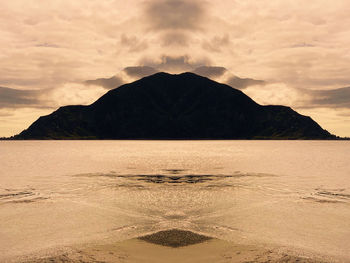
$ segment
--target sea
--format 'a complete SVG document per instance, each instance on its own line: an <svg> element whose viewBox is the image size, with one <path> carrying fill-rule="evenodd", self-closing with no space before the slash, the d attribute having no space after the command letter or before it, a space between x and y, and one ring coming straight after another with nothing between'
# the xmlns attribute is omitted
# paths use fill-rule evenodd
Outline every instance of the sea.
<svg viewBox="0 0 350 263"><path fill-rule="evenodd" d="M225 240L243 244L264 244L337 258L350 262L350 141L145 141L0 141L0 262L46 250L99 241L120 241L163 230L174 229L186 230Z"/></svg>

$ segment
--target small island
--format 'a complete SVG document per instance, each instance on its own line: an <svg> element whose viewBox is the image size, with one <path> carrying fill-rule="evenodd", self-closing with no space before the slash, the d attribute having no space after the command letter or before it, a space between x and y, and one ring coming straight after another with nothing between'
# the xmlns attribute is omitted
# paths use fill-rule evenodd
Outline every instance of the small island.
<svg viewBox="0 0 350 263"><path fill-rule="evenodd" d="M41 117L28 128L12 138L21 140L30 139L41 140L48 139L57 140L68 139L72 140L93 139L131 139L164 140L169 139L173 140L186 139L196 140L239 139L334 139L338 138L325 130L308 116L301 115L289 107L272 105L264 106L258 104L242 92L229 86L192 73L173 74L163 73L156 74L143 78L132 83L123 85L108 92L91 105L85 106L79 105L62 107L49 115Z"/></svg>

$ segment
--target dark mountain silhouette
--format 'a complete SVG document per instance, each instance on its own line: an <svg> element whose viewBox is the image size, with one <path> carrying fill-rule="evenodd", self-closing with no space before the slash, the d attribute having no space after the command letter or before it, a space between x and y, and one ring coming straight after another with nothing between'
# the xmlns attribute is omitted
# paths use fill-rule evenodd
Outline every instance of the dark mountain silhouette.
<svg viewBox="0 0 350 263"><path fill-rule="evenodd" d="M310 118L299 114L290 108L283 106L262 106L256 103L242 92L231 87L191 73L186 73L175 75L164 73L158 73L109 91L90 106L70 106L62 107L49 115L41 117L26 130L13 138L18 139L329 139L334 137Z"/></svg>

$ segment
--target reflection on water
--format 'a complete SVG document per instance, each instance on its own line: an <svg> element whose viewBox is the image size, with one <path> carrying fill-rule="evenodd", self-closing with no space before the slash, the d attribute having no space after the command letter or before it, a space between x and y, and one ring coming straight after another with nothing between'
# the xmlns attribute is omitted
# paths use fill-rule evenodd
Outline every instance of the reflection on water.
<svg viewBox="0 0 350 263"><path fill-rule="evenodd" d="M162 184L166 183L169 184L191 184L209 182L213 182L228 178L253 177L262 177L273 176L275 175L263 174L245 173L235 172L229 175L219 174L188 174L185 172L191 172L187 170L166 169L165 171L169 172L169 174L117 174L116 172L104 173L97 173L79 174L73 176L80 177L96 177L119 178L126 179L125 182L129 182L131 184L122 184L120 185L133 187L135 182L141 181L142 182ZM215 186L220 186L220 184L215 184ZM206 186L210 186L210 184Z"/></svg>
<svg viewBox="0 0 350 263"><path fill-rule="evenodd" d="M12 189L1 189L0 196L0 204L13 203L29 203L47 199L49 198L47 197L40 196L40 193L34 191L36 190L32 189L24 189L20 190Z"/></svg>
<svg viewBox="0 0 350 263"><path fill-rule="evenodd" d="M172 229L173 230L159 231L159 232L144 236L139 237L139 239L147 242L156 244L175 248L201 243L211 239L211 237L206 236L197 234L190 231L186 231L174 229Z"/></svg>
<svg viewBox="0 0 350 263"><path fill-rule="evenodd" d="M0 177L0 259L64 245L104 240L121 240L143 236L161 239L153 233L166 233L175 229L174 241L179 233L197 233L199 237L206 236L243 243L267 243L319 253L350 258L350 167L346 158L350 152L348 145L325 142L180 142L136 142L4 142L0 164L3 168ZM319 150L328 149L329 153Z"/></svg>

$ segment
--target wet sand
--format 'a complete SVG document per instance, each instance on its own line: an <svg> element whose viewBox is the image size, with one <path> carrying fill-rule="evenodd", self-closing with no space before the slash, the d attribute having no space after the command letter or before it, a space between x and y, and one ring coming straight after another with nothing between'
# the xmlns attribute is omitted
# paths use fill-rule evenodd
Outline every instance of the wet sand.
<svg viewBox="0 0 350 263"><path fill-rule="evenodd" d="M22 259L16 262L27 263L111 263L147 263L152 262L156 263L165 262L173 263L184 262L218 263L225 262L240 262L248 263L252 262L265 263L323 263L327 262L319 259L305 257L283 253L276 249L269 249L262 247L251 245L243 245L225 241L201 235L189 231L173 230L168 231L162 231L149 235L112 244L98 244L81 247L75 247L63 253L49 256L48 255L29 259Z"/></svg>

